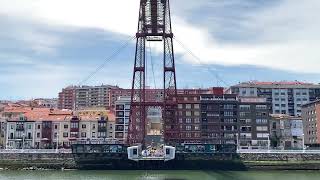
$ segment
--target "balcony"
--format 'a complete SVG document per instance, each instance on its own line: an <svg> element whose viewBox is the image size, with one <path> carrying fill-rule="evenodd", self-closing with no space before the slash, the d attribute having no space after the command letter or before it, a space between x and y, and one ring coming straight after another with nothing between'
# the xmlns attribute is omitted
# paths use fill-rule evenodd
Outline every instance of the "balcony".
<svg viewBox="0 0 320 180"><path fill-rule="evenodd" d="M98 132L106 132L107 130L107 128L105 127L98 127Z"/></svg>

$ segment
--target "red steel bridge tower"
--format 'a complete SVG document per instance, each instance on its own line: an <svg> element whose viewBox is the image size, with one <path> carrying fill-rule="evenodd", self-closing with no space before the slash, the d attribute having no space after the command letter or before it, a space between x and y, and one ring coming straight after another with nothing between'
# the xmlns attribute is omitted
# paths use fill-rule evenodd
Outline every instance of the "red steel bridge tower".
<svg viewBox="0 0 320 180"><path fill-rule="evenodd" d="M145 144L147 117L147 111L148 107L159 107L162 111L162 136L166 144L172 144L178 142L180 138L178 118L177 117L177 93L176 80L175 65L173 43L173 36L171 24L170 7L169 0L140 0L140 5L138 26L138 30L136 34L136 47L131 96L131 109L127 141L129 145L140 144ZM163 69L163 97L161 101L151 101L147 98L146 81L146 42L151 43L163 43L163 55L160 61L163 61L163 67L156 67L155 69Z"/></svg>

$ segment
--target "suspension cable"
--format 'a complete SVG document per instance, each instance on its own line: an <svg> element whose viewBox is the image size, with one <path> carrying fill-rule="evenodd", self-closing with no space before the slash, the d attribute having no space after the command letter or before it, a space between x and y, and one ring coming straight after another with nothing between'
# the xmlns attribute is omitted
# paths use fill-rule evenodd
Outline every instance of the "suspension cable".
<svg viewBox="0 0 320 180"><path fill-rule="evenodd" d="M220 81L225 85L227 86L225 87L229 87L229 84L224 81L218 74L218 73L213 70L209 67L205 65L205 64L201 62L201 59L197 56L188 48L180 41L178 40L176 36L173 36L174 40L176 40L181 47L188 53L202 66L206 67L210 73L211 73L216 77L217 81ZM217 83L218 86L218 82Z"/></svg>
<svg viewBox="0 0 320 180"><path fill-rule="evenodd" d="M130 43L132 40L136 38L135 36L131 36L128 40L123 43L119 48L114 50L108 58L99 66L92 72L86 77L81 81L78 84L78 86L80 86L84 84L90 79L97 73L106 66L108 62L109 62L118 55L119 55L121 51L125 49Z"/></svg>

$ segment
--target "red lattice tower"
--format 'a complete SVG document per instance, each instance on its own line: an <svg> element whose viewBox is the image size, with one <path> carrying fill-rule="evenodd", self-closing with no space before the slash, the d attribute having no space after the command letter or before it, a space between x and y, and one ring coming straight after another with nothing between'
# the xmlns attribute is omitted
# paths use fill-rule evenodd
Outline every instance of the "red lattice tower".
<svg viewBox="0 0 320 180"><path fill-rule="evenodd" d="M132 145L135 144L144 144L144 140L146 135L146 130L147 116L146 112L148 107L161 107L162 111L163 134L165 142L171 144L179 140L180 135L177 114L177 104L176 99L177 95L176 80L175 66L173 44L173 35L171 25L171 21L169 0L141 0L140 3L139 19L138 24L138 31L136 34L136 47L134 68L131 97L131 108L128 135L128 144ZM154 69L163 69L163 99L160 101L151 101L146 98L146 74L146 41L152 43L156 41L163 43L163 67Z"/></svg>

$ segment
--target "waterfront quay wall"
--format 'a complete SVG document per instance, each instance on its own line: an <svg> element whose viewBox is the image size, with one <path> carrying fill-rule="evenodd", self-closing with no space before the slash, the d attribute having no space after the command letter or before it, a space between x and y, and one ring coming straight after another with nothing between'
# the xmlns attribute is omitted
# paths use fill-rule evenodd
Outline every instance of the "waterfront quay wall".
<svg viewBox="0 0 320 180"><path fill-rule="evenodd" d="M5 169L58 169L76 169L77 167L73 157L72 153L0 153L0 169L4 170Z"/></svg>
<svg viewBox="0 0 320 180"><path fill-rule="evenodd" d="M282 152L279 152L275 153L239 153L239 159L244 165L247 169L274 170L320 170L320 153L296 153Z"/></svg>
<svg viewBox="0 0 320 180"><path fill-rule="evenodd" d="M224 170L252 170L250 169L259 170L320 170L320 153L236 153L232 154L205 154L203 155L199 154L195 156L191 154L178 155L175 160L166 162L160 166L164 165L169 169L200 169L213 170L217 169ZM77 164L73 154L71 153L27 153L8 152L4 153L0 153L0 169L75 169L79 169L79 164ZM103 163L114 161L118 163L133 163L128 160L121 160L117 159L113 160L109 157L104 160L104 156L100 154L96 160L97 161L103 159ZM96 162L93 158L91 162ZM111 169L117 169L116 166Z"/></svg>

